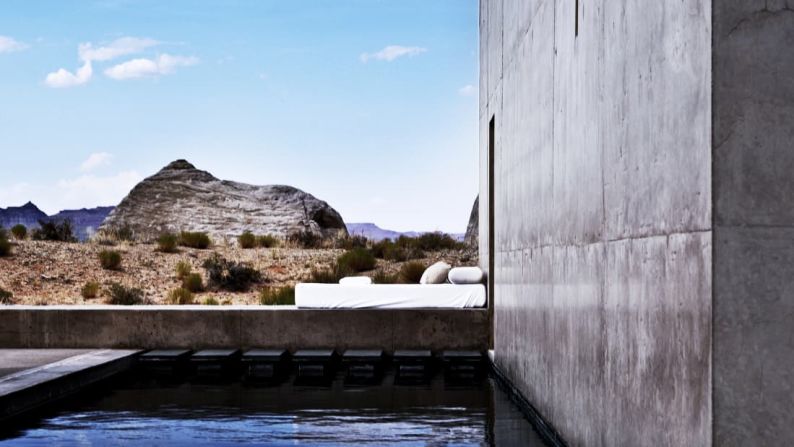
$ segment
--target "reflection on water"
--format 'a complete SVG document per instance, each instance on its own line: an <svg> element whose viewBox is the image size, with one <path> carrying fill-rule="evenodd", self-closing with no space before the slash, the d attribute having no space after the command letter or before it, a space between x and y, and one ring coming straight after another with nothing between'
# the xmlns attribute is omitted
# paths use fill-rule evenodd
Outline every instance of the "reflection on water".
<svg viewBox="0 0 794 447"><path fill-rule="evenodd" d="M135 446L324 445L328 446L367 445L501 445L542 446L530 425L502 391L489 380L479 386L456 388L446 387L442 379L424 387L393 386L388 376L382 386L350 388L337 381L329 388L298 387L289 383L271 388L250 388L237 383L221 385L184 384L168 387L137 383L122 383L101 392L79 397L44 415L41 419L0 438L0 445L30 446L35 445L84 446L115 445Z"/></svg>

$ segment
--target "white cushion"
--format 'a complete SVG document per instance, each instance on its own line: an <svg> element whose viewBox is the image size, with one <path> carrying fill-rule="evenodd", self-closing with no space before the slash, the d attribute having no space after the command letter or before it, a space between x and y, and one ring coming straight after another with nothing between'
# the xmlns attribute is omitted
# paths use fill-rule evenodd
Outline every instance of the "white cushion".
<svg viewBox="0 0 794 447"><path fill-rule="evenodd" d="M420 284L441 284L446 282L448 273L451 269L450 265L444 262L440 261L427 268L420 279Z"/></svg>
<svg viewBox="0 0 794 447"><path fill-rule="evenodd" d="M346 285L368 285L373 283L370 277L364 276L357 276L355 277L344 277L339 280L339 284Z"/></svg>
<svg viewBox="0 0 794 447"><path fill-rule="evenodd" d="M484 277L484 272L478 267L458 267L450 270L447 277L452 284L482 284Z"/></svg>

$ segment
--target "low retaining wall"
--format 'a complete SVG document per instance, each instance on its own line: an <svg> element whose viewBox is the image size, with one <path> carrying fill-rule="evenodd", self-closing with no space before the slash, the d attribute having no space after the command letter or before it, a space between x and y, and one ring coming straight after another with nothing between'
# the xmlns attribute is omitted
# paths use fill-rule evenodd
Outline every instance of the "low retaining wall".
<svg viewBox="0 0 794 447"><path fill-rule="evenodd" d="M352 348L375 348L391 351L398 349L460 349L487 350L490 331L487 309L321 310L307 310L288 307L219 306L9 306L0 308L0 348L159 348L274 347L291 349L334 348L341 350Z"/></svg>

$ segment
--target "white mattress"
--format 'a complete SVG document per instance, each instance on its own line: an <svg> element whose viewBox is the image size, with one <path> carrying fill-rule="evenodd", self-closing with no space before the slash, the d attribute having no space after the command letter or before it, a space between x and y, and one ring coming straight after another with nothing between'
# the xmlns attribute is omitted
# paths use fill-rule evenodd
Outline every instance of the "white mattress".
<svg viewBox="0 0 794 447"><path fill-rule="evenodd" d="M367 308L474 308L486 306L486 294L484 284L466 285L441 284L435 285L399 284L346 285L332 284L298 283L295 290L295 304L299 308L342 309Z"/></svg>

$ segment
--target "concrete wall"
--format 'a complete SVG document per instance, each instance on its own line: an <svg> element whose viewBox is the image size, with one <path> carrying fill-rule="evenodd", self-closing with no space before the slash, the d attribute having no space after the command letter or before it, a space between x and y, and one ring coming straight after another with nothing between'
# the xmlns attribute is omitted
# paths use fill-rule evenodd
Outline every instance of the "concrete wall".
<svg viewBox="0 0 794 447"><path fill-rule="evenodd" d="M574 0L481 0L481 211L480 232L482 265L487 268L488 202L488 122L495 115L496 129L496 244L493 299L495 303L495 362L571 445L711 445L711 315L712 281L711 146L711 2L688 0L676 2L643 2L620 0L579 0L579 11ZM580 33L574 34L577 14Z"/></svg>
<svg viewBox="0 0 794 447"><path fill-rule="evenodd" d="M350 348L379 348L390 352L396 349L429 349L433 350L460 349L487 350L490 330L486 309L326 310L303 310L282 308L182 306L47 306L7 306L0 309L0 348L160 348L267 347L295 349L335 348L341 351Z"/></svg>
<svg viewBox="0 0 794 447"><path fill-rule="evenodd" d="M714 445L726 446L765 445L791 445L794 440L794 413L790 410L794 397L794 196L794 1L726 0L714 3L713 23L714 221Z"/></svg>

